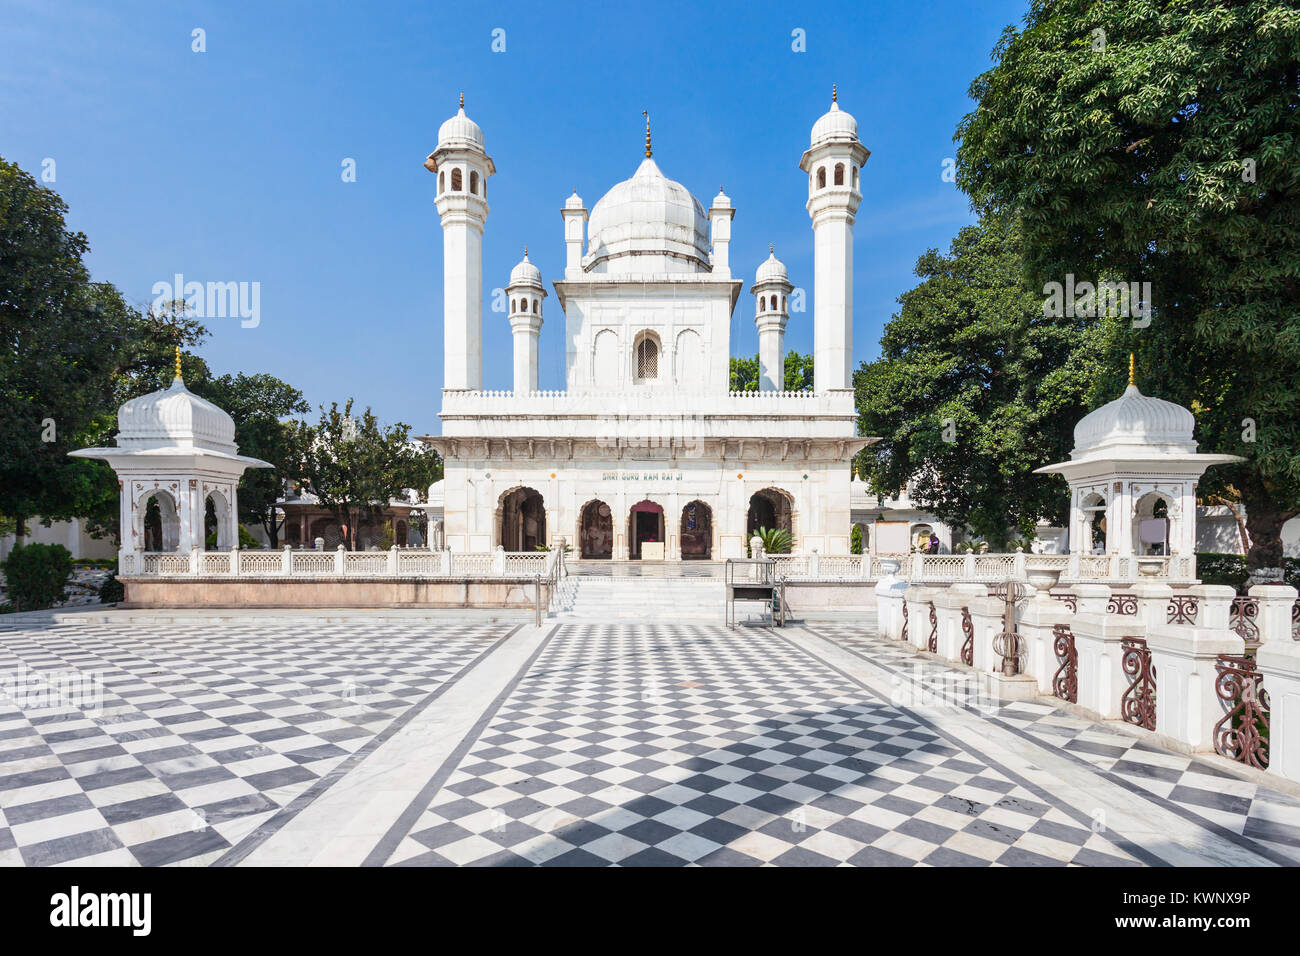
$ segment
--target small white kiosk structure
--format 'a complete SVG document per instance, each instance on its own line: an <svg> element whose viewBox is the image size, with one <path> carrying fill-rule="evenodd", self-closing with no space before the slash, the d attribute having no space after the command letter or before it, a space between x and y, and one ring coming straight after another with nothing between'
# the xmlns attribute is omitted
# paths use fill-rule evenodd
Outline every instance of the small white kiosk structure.
<svg viewBox="0 0 1300 956"><path fill-rule="evenodd" d="M236 485L246 468L274 467L265 461L239 455L234 439L234 422L226 412L189 391L181 379L178 349L176 376L170 387L128 401L119 408L116 447L79 449L70 456L104 460L115 470L121 487L119 573L125 575L147 571L186 572L201 565L190 553L204 550L206 503L212 500L217 521L217 549L227 551L238 546L238 513ZM146 543L145 513L151 497L157 502L161 523L161 539ZM146 568L145 551L169 552L150 557L159 567Z"/></svg>
<svg viewBox="0 0 1300 956"><path fill-rule="evenodd" d="M1195 580L1196 485L1208 467L1243 460L1235 455L1197 453L1193 433L1196 421L1191 411L1175 403L1143 395L1134 384L1131 359L1129 385L1121 396L1086 415L1075 427L1071 460L1038 468L1035 473L1062 474L1069 484L1071 503L1068 534L1071 562L1067 578L1103 578L1135 580L1140 565L1149 565L1146 572L1175 580ZM1094 534L1094 522L1099 514L1104 520Z"/></svg>

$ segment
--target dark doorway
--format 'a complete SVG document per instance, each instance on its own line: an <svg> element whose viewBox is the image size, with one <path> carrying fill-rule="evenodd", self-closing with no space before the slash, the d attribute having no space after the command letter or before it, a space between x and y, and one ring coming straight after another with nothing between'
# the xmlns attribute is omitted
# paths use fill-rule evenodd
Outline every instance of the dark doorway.
<svg viewBox="0 0 1300 956"><path fill-rule="evenodd" d="M580 518L579 537L579 547L580 557L584 559L608 559L612 558L613 544L612 513L608 504L599 500L593 500L583 507Z"/></svg>
<svg viewBox="0 0 1300 956"><path fill-rule="evenodd" d="M641 544L648 542L664 542L664 516L662 507L648 500L644 500L633 506L629 515L629 554L632 559L641 559Z"/></svg>
<svg viewBox="0 0 1300 956"><path fill-rule="evenodd" d="M521 487L506 493L501 499L501 535L499 543L507 552L526 552L535 551L538 545L546 543L546 518L543 499L540 493L531 488Z"/></svg>
<svg viewBox="0 0 1300 956"><path fill-rule="evenodd" d="M712 516L711 507L699 500L691 502L683 509L680 528L681 556L683 560L707 560L711 558L712 542Z"/></svg>

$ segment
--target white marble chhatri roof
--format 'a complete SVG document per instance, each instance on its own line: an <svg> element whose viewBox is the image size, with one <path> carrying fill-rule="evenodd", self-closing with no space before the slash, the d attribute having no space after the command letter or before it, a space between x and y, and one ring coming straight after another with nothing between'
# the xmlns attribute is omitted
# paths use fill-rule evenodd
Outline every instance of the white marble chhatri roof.
<svg viewBox="0 0 1300 956"><path fill-rule="evenodd" d="M1141 446L1153 450L1176 453L1194 453L1197 445L1193 437L1195 418L1190 410L1175 403L1143 395L1135 385L1129 385L1120 397L1091 412L1078 422L1074 431L1075 447L1071 454L1074 459L1097 452L1129 446Z"/></svg>
<svg viewBox="0 0 1300 956"><path fill-rule="evenodd" d="M484 136L480 127L467 116L462 104L457 114L444 122L440 127L438 135L438 148L470 148L485 152Z"/></svg>
<svg viewBox="0 0 1300 956"><path fill-rule="evenodd" d="M588 225L588 270L597 262L633 256L667 256L687 261L698 271L709 272L708 219L702 204L681 184L665 177L652 158L646 158L632 177L615 185L593 206Z"/></svg>
<svg viewBox="0 0 1300 956"><path fill-rule="evenodd" d="M118 448L137 450L162 447L193 447L234 454L238 452L234 440L235 427L231 416L215 405L189 391L180 378L175 378L169 388L129 400L118 409Z"/></svg>
<svg viewBox="0 0 1300 956"><path fill-rule="evenodd" d="M810 143L813 147L827 141L858 141L858 127L856 119L846 111L839 109L837 102L833 102L829 111L817 120L812 129Z"/></svg>
<svg viewBox="0 0 1300 956"><path fill-rule="evenodd" d="M757 269L755 280L756 285L774 281L788 284L788 273L783 263L775 257L774 252L770 252L769 256Z"/></svg>
<svg viewBox="0 0 1300 956"><path fill-rule="evenodd" d="M508 288L527 286L545 290L540 270L529 260L526 249L524 257L511 271Z"/></svg>

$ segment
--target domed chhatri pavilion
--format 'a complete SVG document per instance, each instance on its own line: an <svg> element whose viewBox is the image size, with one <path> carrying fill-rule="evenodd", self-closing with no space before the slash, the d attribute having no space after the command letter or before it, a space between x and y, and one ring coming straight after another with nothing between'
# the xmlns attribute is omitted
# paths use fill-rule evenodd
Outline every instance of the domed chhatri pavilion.
<svg viewBox="0 0 1300 956"><path fill-rule="evenodd" d="M643 159L630 178L616 184L589 210L575 189L560 209L566 254L564 276L552 283L564 321L566 389L538 392L538 349L547 294L540 270L525 255L506 284L514 353L512 391L482 389L482 237L488 214L487 182L496 172L481 129L460 109L440 130L437 147L424 163L436 177L436 202L444 237L444 384L441 436L425 439L445 457L443 541L455 551L524 550L564 539L586 558L714 558L743 556L749 534L759 525L790 530L796 551L848 554L850 525L849 460L872 439L857 437L851 376L853 227L860 200L859 171L870 154L858 141L857 124L832 98L831 110L818 120L798 167L806 174L815 253L813 307L815 389L799 393L783 392L784 337L794 285L773 251L758 267L751 288L760 347L760 390L746 393L729 392L730 321L745 284L733 270L729 252L734 206L721 189L706 208L685 186L667 177L654 160L648 118Z"/></svg>
<svg viewBox="0 0 1300 956"><path fill-rule="evenodd" d="M119 568L125 574L146 570L133 564L138 551L180 552L187 561L192 550L205 548L205 513L210 499L217 519L217 548L225 551L238 544L237 484L246 468L273 467L265 461L240 455L234 441L235 423L224 410L187 390L182 379L178 348L175 377L170 387L127 401L118 410L118 431L113 448L87 448L71 452L71 456L104 460L116 471L121 489ZM162 541L145 546L145 513L150 498L158 504Z"/></svg>
<svg viewBox="0 0 1300 956"><path fill-rule="evenodd" d="M1171 555L1171 578L1195 578L1196 484L1209 466L1242 461L1234 455L1198 453L1193 434L1196 421L1191 411L1175 403L1144 395L1135 386L1133 362L1130 358L1130 382L1121 396L1084 416L1076 426L1070 460L1036 469L1037 473L1064 475L1070 488L1069 550L1073 554L1099 554L1117 562L1111 573L1121 579L1131 578L1136 571L1127 562L1147 554Z"/></svg>

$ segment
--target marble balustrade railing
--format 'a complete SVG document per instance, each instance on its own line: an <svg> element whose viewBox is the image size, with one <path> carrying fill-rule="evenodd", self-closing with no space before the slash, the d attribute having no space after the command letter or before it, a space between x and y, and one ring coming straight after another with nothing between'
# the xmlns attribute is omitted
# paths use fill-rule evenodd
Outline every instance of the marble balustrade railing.
<svg viewBox="0 0 1300 956"><path fill-rule="evenodd" d="M1108 584L1078 583L1053 591L1026 586L1027 596L1017 604L1016 623L1020 653L1016 668L1041 695L1066 700L1105 720L1123 720L1160 735L1191 752L1212 752L1300 782L1300 642L1293 633L1298 590L1284 585L1254 586L1244 600L1226 586L1200 585L1176 590L1167 583L1145 580L1125 590L1132 601L1117 602ZM969 664L988 688L1004 666L992 640L1003 628L1004 601L976 581L938 586L911 584L894 575L876 585L879 633L951 661ZM1239 607L1245 599L1254 609L1250 642L1242 638Z"/></svg>
<svg viewBox="0 0 1300 956"><path fill-rule="evenodd" d="M195 576L255 578L260 577L436 577L459 578L477 577L526 578L553 576L560 552L506 552L502 550L472 553L395 547L385 551L348 552L341 547L334 551L295 550L288 547L278 551L265 550L193 551L187 553L119 552L119 576Z"/></svg>

